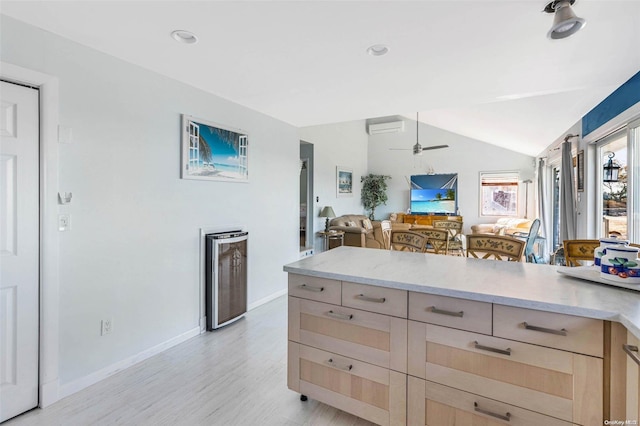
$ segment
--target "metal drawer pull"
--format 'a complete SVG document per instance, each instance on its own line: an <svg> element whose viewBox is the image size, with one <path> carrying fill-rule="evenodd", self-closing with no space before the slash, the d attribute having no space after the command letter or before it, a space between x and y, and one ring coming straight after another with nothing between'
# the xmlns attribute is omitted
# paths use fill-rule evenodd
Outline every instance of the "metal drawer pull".
<svg viewBox="0 0 640 426"><path fill-rule="evenodd" d="M635 362L639 365L640 365L640 358L638 354L639 350L638 346L623 344L623 349L633 360Z"/></svg>
<svg viewBox="0 0 640 426"><path fill-rule="evenodd" d="M326 361L326 364L334 368L346 371L351 371L353 367L353 365L341 366L337 365L333 360L334 359L330 359Z"/></svg>
<svg viewBox="0 0 640 426"><path fill-rule="evenodd" d="M511 350L510 348L504 349L495 348L479 344L477 341L473 341L474 345L476 349L497 353L510 356L511 354Z"/></svg>
<svg viewBox="0 0 640 426"><path fill-rule="evenodd" d="M530 325L526 322L521 323L524 325L525 329L537 331L551 334L563 336L567 336L567 330L563 328L564 329L558 330L552 329L536 326Z"/></svg>
<svg viewBox="0 0 640 426"><path fill-rule="evenodd" d="M511 414L508 412L504 415L496 413L480 408L477 402L474 402L474 410L477 412L490 416L506 421L510 421Z"/></svg>
<svg viewBox="0 0 640 426"><path fill-rule="evenodd" d="M327 316L332 317L338 319L346 320L350 320L353 318L353 314L348 314L338 313L331 310L326 313Z"/></svg>
<svg viewBox="0 0 640 426"><path fill-rule="evenodd" d="M458 312L439 309L434 306L430 306L432 307L427 308L427 310L433 313L438 314L451 316L456 317L463 317L464 313L464 311L460 311Z"/></svg>
<svg viewBox="0 0 640 426"><path fill-rule="evenodd" d="M375 298L366 296L362 294L361 294L354 296L358 299L365 301L377 303L384 303L386 300L386 298Z"/></svg>
<svg viewBox="0 0 640 426"><path fill-rule="evenodd" d="M305 284L301 284L303 285L299 285L298 287L304 290L316 292L320 292L324 291L324 287L319 287L309 286Z"/></svg>

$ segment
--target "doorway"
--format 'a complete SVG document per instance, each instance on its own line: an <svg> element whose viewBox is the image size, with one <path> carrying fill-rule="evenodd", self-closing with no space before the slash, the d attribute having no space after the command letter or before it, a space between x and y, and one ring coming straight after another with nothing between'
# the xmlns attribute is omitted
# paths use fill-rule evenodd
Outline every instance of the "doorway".
<svg viewBox="0 0 640 426"><path fill-rule="evenodd" d="M617 237L623 239L629 239L627 214L628 210L627 206L629 185L628 174L628 149L626 128L599 142L597 148L599 162L597 166L600 171L605 166L611 169L616 168L616 176L603 176L599 181L599 197L601 201L602 221L599 237Z"/></svg>
<svg viewBox="0 0 640 426"><path fill-rule="evenodd" d="M40 272L39 199L40 194L39 179L40 144L39 133L39 89L2 81L2 104L0 134L0 258L3 266L0 272L0 356L3 365L0 371L0 422L16 416L38 405L39 380L38 376L39 358L39 276Z"/></svg>
<svg viewBox="0 0 640 426"><path fill-rule="evenodd" d="M299 204L299 217L300 221L299 226L300 231L299 236L300 253L306 253L313 249L313 236L314 232L312 206L313 208L313 144L304 141L300 141L300 149Z"/></svg>
<svg viewBox="0 0 640 426"><path fill-rule="evenodd" d="M596 153L599 188L598 196L599 200L598 211L602 220L599 224L598 235L602 237L614 236L636 243L640 241L640 180L638 174L640 170L640 120L636 119L610 135L601 139L596 142Z"/></svg>

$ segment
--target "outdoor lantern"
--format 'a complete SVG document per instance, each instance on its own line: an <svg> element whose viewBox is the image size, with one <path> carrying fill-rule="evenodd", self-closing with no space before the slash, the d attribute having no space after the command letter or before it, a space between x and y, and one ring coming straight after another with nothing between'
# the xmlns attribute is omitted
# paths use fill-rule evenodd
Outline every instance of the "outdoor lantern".
<svg viewBox="0 0 640 426"><path fill-rule="evenodd" d="M614 182L618 182L618 178L620 166L613 162L614 153L610 153L608 156L609 160L603 167L603 182L609 183Z"/></svg>

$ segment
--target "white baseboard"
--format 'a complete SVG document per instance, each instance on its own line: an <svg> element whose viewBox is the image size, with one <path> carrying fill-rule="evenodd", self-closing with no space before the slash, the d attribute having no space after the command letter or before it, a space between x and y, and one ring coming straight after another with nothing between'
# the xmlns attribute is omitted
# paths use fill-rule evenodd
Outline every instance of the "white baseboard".
<svg viewBox="0 0 640 426"><path fill-rule="evenodd" d="M200 327L196 327L167 341L150 348L128 358L122 360L102 369L69 383L59 386L58 399L61 399L88 387L110 376L162 352L187 340L200 334Z"/></svg>
<svg viewBox="0 0 640 426"><path fill-rule="evenodd" d="M46 384L40 384L39 395L39 407L44 408L56 402L60 399L59 394L59 384L57 379Z"/></svg>
<svg viewBox="0 0 640 426"><path fill-rule="evenodd" d="M273 300L288 293L288 288L285 288L281 290L266 297L252 303L248 305L248 309L249 311L260 306Z"/></svg>

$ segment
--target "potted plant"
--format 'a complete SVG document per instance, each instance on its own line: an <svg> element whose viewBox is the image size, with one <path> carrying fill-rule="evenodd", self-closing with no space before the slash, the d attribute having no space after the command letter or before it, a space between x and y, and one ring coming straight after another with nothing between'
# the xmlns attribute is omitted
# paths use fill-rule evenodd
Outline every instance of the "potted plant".
<svg viewBox="0 0 640 426"><path fill-rule="evenodd" d="M369 219L374 221L375 208L381 204L385 204L388 198L386 193L387 187L386 179L390 179L390 176L370 174L369 175L361 177L362 186L361 193L361 200L366 210L370 210Z"/></svg>

